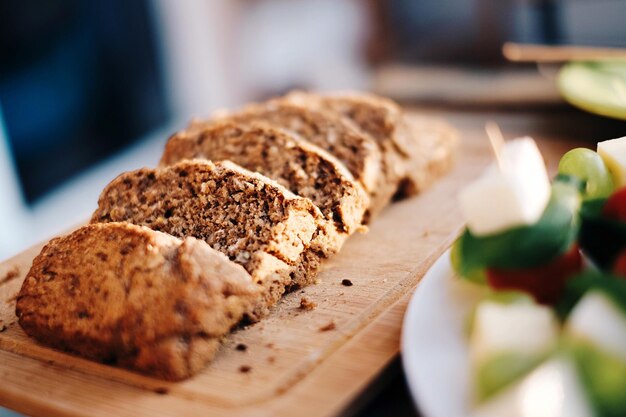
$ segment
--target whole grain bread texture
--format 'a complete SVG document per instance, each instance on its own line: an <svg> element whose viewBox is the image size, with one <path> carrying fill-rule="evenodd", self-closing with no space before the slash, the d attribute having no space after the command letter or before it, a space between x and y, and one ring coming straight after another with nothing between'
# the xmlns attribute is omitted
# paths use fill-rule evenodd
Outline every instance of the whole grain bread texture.
<svg viewBox="0 0 626 417"><path fill-rule="evenodd" d="M453 152L457 143L457 133L448 123L440 119L426 116L407 117L400 106L391 100L372 94L357 92L339 92L323 94L295 91L278 100L282 100L313 108L319 108L338 113L350 120L377 143L382 154L382 165L383 175L375 193L372 197L372 204L369 212L371 216L377 215L389 202L392 197L398 199L414 195L426 188L435 179L447 171L452 163Z"/></svg>
<svg viewBox="0 0 626 417"><path fill-rule="evenodd" d="M260 295L260 288L243 268L199 240L192 238L181 240L160 232L126 223L88 224L69 235L51 240L35 259L17 297L16 312L21 326L27 334L44 344L102 362L128 368L149 375L170 380L181 380L198 372L213 358L219 347L221 338L229 332L256 303Z"/></svg>
<svg viewBox="0 0 626 417"><path fill-rule="evenodd" d="M343 163L352 174L356 180L362 184L366 191L371 193L378 184L381 173L381 154L374 140L361 132L348 120L334 113L290 103L270 102L250 105L234 112L222 112L207 120L194 120L188 128L193 129L208 123L214 123L216 119L228 120L241 125L248 123L261 121L296 133L306 140L330 153Z"/></svg>
<svg viewBox="0 0 626 417"><path fill-rule="evenodd" d="M162 166L172 165L184 159L206 159L214 161L229 160L249 170L260 173L279 183L295 194L308 198L320 209L327 221L331 222L339 233L350 234L360 229L363 215L369 204L369 198L362 187L340 161L324 150L293 133L262 122L245 124L219 120L213 123L207 123L198 128L179 131L168 140L160 164Z"/></svg>
<svg viewBox="0 0 626 417"><path fill-rule="evenodd" d="M302 255L309 247L311 240L320 227L324 227L320 210L308 199L297 196L279 184L259 174L247 170L229 161L215 162L204 160L185 160L169 167L153 169L146 168L122 174L110 183L100 195L98 206L91 219L92 223L125 221L167 233L180 238L191 236L205 241L213 248L226 254L229 259L242 265L265 290L265 298L250 318L255 320L263 316L280 298L287 287L291 286L296 272L315 275L317 265L300 264L303 260Z"/></svg>
<svg viewBox="0 0 626 417"><path fill-rule="evenodd" d="M161 162L165 166L188 158L203 158L215 161L229 160L247 169L258 172L276 181L297 195L308 198L321 210L325 224L316 231L296 270L292 274L292 282L287 289L299 288L312 283L323 260L338 252L349 235L360 228L364 213L369 203L368 195L341 162L320 148L300 138L293 133L262 122L256 122L242 125L229 121L217 121L195 129L181 131L171 137L166 146Z"/></svg>

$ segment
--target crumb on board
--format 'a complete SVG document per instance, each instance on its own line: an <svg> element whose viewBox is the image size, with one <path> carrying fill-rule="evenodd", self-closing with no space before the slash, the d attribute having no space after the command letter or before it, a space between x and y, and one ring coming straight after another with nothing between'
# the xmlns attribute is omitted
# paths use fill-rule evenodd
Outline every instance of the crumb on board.
<svg viewBox="0 0 626 417"><path fill-rule="evenodd" d="M6 304L10 304L16 302L17 298L19 294L19 292L17 292L14 294L6 300Z"/></svg>
<svg viewBox="0 0 626 417"><path fill-rule="evenodd" d="M165 387L158 387L153 390L154 392L155 393L161 395L167 395L169 392L169 388Z"/></svg>
<svg viewBox="0 0 626 417"><path fill-rule="evenodd" d="M265 346L268 348L273 349L275 345L273 344L275 343L269 343Z"/></svg>
<svg viewBox="0 0 626 417"><path fill-rule="evenodd" d="M341 282L342 285L344 286L348 286L348 287L353 285L352 281L348 279L343 279Z"/></svg>
<svg viewBox="0 0 626 417"><path fill-rule="evenodd" d="M331 321L319 328L320 333L321 332L330 331L336 329L336 325L334 321L331 320Z"/></svg>
<svg viewBox="0 0 626 417"><path fill-rule="evenodd" d="M6 273L0 280L0 284L2 284L12 280L13 279L17 278L19 275L19 268L16 266L11 267Z"/></svg>
<svg viewBox="0 0 626 417"><path fill-rule="evenodd" d="M305 297L301 297L299 308L303 310L308 311L315 309L318 305L314 302Z"/></svg>
<svg viewBox="0 0 626 417"><path fill-rule="evenodd" d="M247 373L251 372L252 368L251 366L247 365L243 365L239 367L239 372L243 373Z"/></svg>
<svg viewBox="0 0 626 417"><path fill-rule="evenodd" d="M428 230L424 230L422 234L422 237L428 237L430 233Z"/></svg>
<svg viewBox="0 0 626 417"><path fill-rule="evenodd" d="M247 345L242 343L238 343L235 348L238 351L244 352L247 351L248 347Z"/></svg>
<svg viewBox="0 0 626 417"><path fill-rule="evenodd" d="M322 281L322 280L318 278L316 278L314 282L315 285L317 285L323 282Z"/></svg>
<svg viewBox="0 0 626 417"><path fill-rule="evenodd" d="M274 356L269 356L267 359L268 363L272 364L275 363L276 359Z"/></svg>

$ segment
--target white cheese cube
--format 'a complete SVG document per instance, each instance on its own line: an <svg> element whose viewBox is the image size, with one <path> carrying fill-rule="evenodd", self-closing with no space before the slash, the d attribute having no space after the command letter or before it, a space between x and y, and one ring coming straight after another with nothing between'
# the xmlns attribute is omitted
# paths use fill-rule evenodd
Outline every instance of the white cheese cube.
<svg viewBox="0 0 626 417"><path fill-rule="evenodd" d="M591 291L582 298L572 311L566 323L565 331L572 336L586 340L592 343L599 348L613 354L626 361L626 317L624 314L607 295L599 291Z"/></svg>
<svg viewBox="0 0 626 417"><path fill-rule="evenodd" d="M585 392L574 367L568 360L557 358L544 363L522 380L479 407L471 415L475 417L593 417L593 411L586 398Z"/></svg>
<svg viewBox="0 0 626 417"><path fill-rule="evenodd" d="M621 187L626 186L626 137L599 142L597 146L597 151L604 161L612 175L615 182L616 187Z"/></svg>
<svg viewBox="0 0 626 417"><path fill-rule="evenodd" d="M484 301L478 305L475 314L474 323L470 341L470 354L474 363L479 363L499 353L520 353L525 355L538 356L546 353L556 345L558 337L558 326L556 318L550 308L529 303L502 304L490 301Z"/></svg>
<svg viewBox="0 0 626 417"><path fill-rule="evenodd" d="M549 179L543 158L533 139L527 137L509 141L503 148L501 157L503 170L493 165L480 177L465 188L460 194L460 206L468 227L474 235L479 236L494 234L516 226L529 225L537 222L542 215L549 201L551 189Z"/></svg>

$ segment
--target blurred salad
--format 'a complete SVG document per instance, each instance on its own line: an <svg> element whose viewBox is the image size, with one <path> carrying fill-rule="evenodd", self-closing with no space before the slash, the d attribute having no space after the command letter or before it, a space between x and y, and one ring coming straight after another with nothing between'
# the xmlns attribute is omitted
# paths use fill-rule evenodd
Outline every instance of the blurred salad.
<svg viewBox="0 0 626 417"><path fill-rule="evenodd" d="M471 316L468 339L473 378L476 416L540 416L551 417L592 416L609 417L626 416L626 137L598 143L597 151L586 149L573 149L561 157L557 176L550 183L541 154L532 138L522 138L507 142L499 156L499 165L491 167L478 179L461 192L460 202L467 226L451 249L451 263L459 279L490 287L491 295L478 304Z"/></svg>

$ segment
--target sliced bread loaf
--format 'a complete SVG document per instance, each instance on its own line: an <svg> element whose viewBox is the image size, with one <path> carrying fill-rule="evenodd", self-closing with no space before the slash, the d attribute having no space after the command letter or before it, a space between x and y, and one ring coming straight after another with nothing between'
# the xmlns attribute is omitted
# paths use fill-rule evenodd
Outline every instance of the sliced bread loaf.
<svg viewBox="0 0 626 417"><path fill-rule="evenodd" d="M249 170L258 172L276 181L298 195L309 198L322 212L327 220L331 222L340 233L351 234L360 227L363 214L369 203L369 198L361 186L337 159L320 148L287 131L262 122L241 125L230 121L222 122L218 121L201 128L181 131L172 136L168 142L161 160L161 166L172 165L184 159L204 158L215 161L229 160Z"/></svg>
<svg viewBox="0 0 626 417"><path fill-rule="evenodd" d="M303 106L336 113L350 120L364 133L375 141L381 153L381 168L382 174L371 196L371 204L367 214L370 218L374 217L389 203L405 175L407 156L398 142L402 142L403 136L401 110L391 102L387 100L353 94L340 94L326 95L296 91L275 101L293 103Z"/></svg>
<svg viewBox="0 0 626 417"><path fill-rule="evenodd" d="M105 188L100 197L98 208L92 217L92 223L126 221L168 233L178 237L192 236L205 241L213 248L224 253L232 260L242 265L267 291L265 306L261 306L260 315L279 300L286 286L291 285L293 270L298 267L308 270L307 264L300 267L301 255L308 248L314 234L321 225L322 213L309 199L298 197L279 184L257 173L250 172L228 161L214 163L206 160L186 160L172 166L159 169L142 169L120 175Z"/></svg>
<svg viewBox="0 0 626 417"><path fill-rule="evenodd" d="M381 156L376 143L369 137L363 134L346 119L341 117L334 113L289 103L269 103L252 105L233 113L220 114L217 119L226 120L241 124L262 121L296 133L305 139L328 152L344 163L355 179L361 183L367 192L372 192L378 183L380 174ZM192 122L190 129L199 128L208 123L214 123L214 120Z"/></svg>
<svg viewBox="0 0 626 417"><path fill-rule="evenodd" d="M349 119L376 141L382 153L382 167L384 175L372 198L370 213L374 215L381 211L393 196L401 198L418 193L449 168L456 143L456 134L453 128L441 120L425 117L408 119L399 105L388 99L371 94L351 92L328 94L319 94L296 91L287 95L283 100L305 106L324 109L336 112Z"/></svg>
<svg viewBox="0 0 626 417"><path fill-rule="evenodd" d="M50 241L35 259L18 295L16 309L20 324L27 334L44 344L103 362L117 365L169 380L178 380L189 377L204 367L215 355L222 337L229 332L256 303L260 295L260 289L242 267L228 260L226 256L212 249L204 242L191 238L180 240L169 235L126 223L88 224L69 235Z"/></svg>

